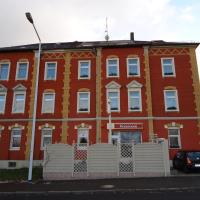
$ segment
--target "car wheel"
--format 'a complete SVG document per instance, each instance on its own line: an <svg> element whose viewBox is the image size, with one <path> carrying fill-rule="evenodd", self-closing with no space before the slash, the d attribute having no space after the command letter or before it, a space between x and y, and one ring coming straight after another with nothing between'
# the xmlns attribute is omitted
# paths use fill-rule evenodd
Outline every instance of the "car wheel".
<svg viewBox="0 0 200 200"><path fill-rule="evenodd" d="M183 166L185 167L183 169L184 173L189 173L189 168L188 170L187 166Z"/></svg>

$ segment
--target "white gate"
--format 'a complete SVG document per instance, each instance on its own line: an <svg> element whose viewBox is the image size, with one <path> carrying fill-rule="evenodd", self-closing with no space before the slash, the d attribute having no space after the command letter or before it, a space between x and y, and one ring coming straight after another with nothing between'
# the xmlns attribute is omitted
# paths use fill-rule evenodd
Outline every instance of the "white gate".
<svg viewBox="0 0 200 200"><path fill-rule="evenodd" d="M134 165L135 167L134 156L134 144L132 143L120 143L122 144L118 144L119 152L119 173L135 173L135 169Z"/></svg>

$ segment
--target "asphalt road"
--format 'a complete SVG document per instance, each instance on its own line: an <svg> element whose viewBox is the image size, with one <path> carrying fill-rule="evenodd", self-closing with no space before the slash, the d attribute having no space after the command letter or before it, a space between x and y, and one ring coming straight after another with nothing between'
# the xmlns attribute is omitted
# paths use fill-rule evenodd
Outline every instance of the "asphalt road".
<svg viewBox="0 0 200 200"><path fill-rule="evenodd" d="M34 199L41 200L94 200L146 200L195 200L199 200L200 194L200 190L194 189L176 189L174 190L152 190L144 191L146 190L136 191L108 191L100 192L72 193L58 192L60 193L49 192L43 193L39 193L9 194L0 195L0 199L3 200L36 200Z"/></svg>
<svg viewBox="0 0 200 200"><path fill-rule="evenodd" d="M108 200L127 200L132 199L137 200L158 200L156 199L177 200L179 199L184 200L200 200L200 175L193 175L191 176L180 176L168 177L146 178L135 178L113 179L87 180L54 181L43 182L43 181L31 184L26 182L20 183L0 183L0 200L31 200L35 199L40 200L68 200Z"/></svg>

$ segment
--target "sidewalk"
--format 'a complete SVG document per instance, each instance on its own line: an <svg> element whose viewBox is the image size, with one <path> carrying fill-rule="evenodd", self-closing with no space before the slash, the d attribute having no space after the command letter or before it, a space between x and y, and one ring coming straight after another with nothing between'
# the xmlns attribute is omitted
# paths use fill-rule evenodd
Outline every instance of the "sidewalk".
<svg viewBox="0 0 200 200"><path fill-rule="evenodd" d="M51 181L47 182L43 181L35 183L30 183L26 182L20 183L0 183L0 194L5 193L31 193L54 192L65 192L74 193L89 192L112 191L128 191L151 190L164 190L187 189L200 189L200 176L189 176L175 176L167 177L145 178L132 178L110 179L88 180L81 180L59 181Z"/></svg>

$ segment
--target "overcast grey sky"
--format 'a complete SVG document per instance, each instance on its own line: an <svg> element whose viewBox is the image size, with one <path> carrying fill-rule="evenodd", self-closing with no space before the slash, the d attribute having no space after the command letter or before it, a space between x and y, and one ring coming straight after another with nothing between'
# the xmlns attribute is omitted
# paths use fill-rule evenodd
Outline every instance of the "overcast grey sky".
<svg viewBox="0 0 200 200"><path fill-rule="evenodd" d="M179 41L200 41L200 0L0 0L0 47L34 43L38 42L35 34L31 25L25 18L25 12L31 12L37 28L43 42L50 42L85 41L104 40L105 32L105 25L106 17L108 17L108 29L111 40L124 39L129 39L129 32L135 32L135 40L152 40ZM200 46L197 51L198 62L200 66Z"/></svg>

